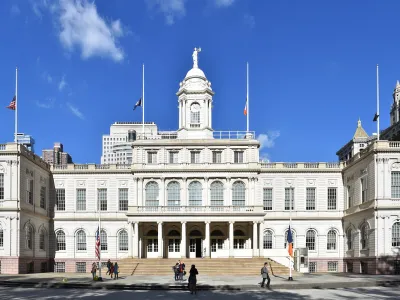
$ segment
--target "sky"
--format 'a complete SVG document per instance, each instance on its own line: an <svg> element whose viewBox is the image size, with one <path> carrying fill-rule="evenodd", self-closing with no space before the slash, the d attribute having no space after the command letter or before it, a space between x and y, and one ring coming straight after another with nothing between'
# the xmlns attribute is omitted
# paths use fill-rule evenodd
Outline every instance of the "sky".
<svg viewBox="0 0 400 300"><path fill-rule="evenodd" d="M0 109L0 143L12 142L14 131L14 112L5 108L15 94L15 68L18 67L18 131L34 136L36 154L41 155L41 150L52 148L55 142L61 142L76 163L100 163L102 135L108 133L110 125L117 121L142 121L141 111L131 109L141 96L142 76L141 66L145 63L145 121L156 122L160 130L176 130L178 126L177 90L187 71L191 68L193 47L202 47L198 65L205 73L215 93L212 116L214 130L246 130L246 118L243 113L246 97L246 62L249 62L249 108L250 130L254 130L261 144L261 156L271 161L288 162L314 162L337 161L336 152L353 137L359 117L368 135L376 131L376 123L372 122L376 109L376 64L380 66L380 127L385 128L390 125L389 114L393 90L400 75L399 65L400 45L398 19L400 0L377 1L317 0L298 1L292 0L257 1L243 0L101 0L93 1L59 0L1 0L0 5L0 96L4 109Z"/></svg>

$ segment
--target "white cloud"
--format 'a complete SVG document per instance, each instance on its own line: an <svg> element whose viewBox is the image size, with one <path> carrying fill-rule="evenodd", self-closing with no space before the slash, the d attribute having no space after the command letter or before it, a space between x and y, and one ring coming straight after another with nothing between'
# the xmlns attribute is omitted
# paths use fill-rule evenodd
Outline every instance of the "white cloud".
<svg viewBox="0 0 400 300"><path fill-rule="evenodd" d="M53 79L51 75L45 71L42 73L42 78L49 83L49 84L53 82Z"/></svg>
<svg viewBox="0 0 400 300"><path fill-rule="evenodd" d="M215 3L217 7L226 7L231 6L234 2L236 0L214 0L216 1Z"/></svg>
<svg viewBox="0 0 400 300"><path fill-rule="evenodd" d="M185 4L186 0L146 0L147 4L150 9L152 9L155 7L160 12L164 14L166 21L167 24L170 25L174 24L176 18L180 18L186 15L186 13Z"/></svg>
<svg viewBox="0 0 400 300"><path fill-rule="evenodd" d="M54 106L54 100L55 99L49 98L44 102L42 102L36 101L36 105L40 108L47 109L53 108Z"/></svg>
<svg viewBox="0 0 400 300"><path fill-rule="evenodd" d="M87 0L60 0L59 3L53 2L51 4L46 0L41 0L38 2L34 2L32 6L33 10L38 17L42 18L43 14L42 10L46 7L56 19L59 30L59 39L63 47L71 52L78 48L81 53L81 57L84 59L97 56L110 58L116 61L121 61L125 58L123 50L119 45L119 40L124 34L124 28L119 20L108 22L98 13L95 3Z"/></svg>
<svg viewBox="0 0 400 300"><path fill-rule="evenodd" d="M244 23L252 29L254 28L256 23L255 22L255 18L254 16L249 14L245 14L244 19Z"/></svg>
<svg viewBox="0 0 400 300"><path fill-rule="evenodd" d="M84 120L84 116L82 112L76 107L71 104L72 103L67 102L66 104L69 109L74 115L83 120Z"/></svg>
<svg viewBox="0 0 400 300"><path fill-rule="evenodd" d="M272 161L270 159L270 155L267 153L261 153L259 158L260 160L260 161L264 162L268 162Z"/></svg>
<svg viewBox="0 0 400 300"><path fill-rule="evenodd" d="M20 9L17 4L13 4L11 7L11 13L14 17L15 16L19 15L21 11L20 10Z"/></svg>
<svg viewBox="0 0 400 300"><path fill-rule="evenodd" d="M268 133L264 134L259 134L257 138L257 139L260 143L260 151L265 148L272 148L275 144L275 140L280 136L280 132L278 131L268 131Z"/></svg>
<svg viewBox="0 0 400 300"><path fill-rule="evenodd" d="M65 87L67 84L66 79L65 81L65 77L64 75L58 85L59 92L60 91L62 91Z"/></svg>

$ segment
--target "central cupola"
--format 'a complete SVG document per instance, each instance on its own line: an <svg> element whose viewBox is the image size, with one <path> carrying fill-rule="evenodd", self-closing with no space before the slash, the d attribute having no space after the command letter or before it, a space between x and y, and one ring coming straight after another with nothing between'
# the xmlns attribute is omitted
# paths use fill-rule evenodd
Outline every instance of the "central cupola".
<svg viewBox="0 0 400 300"><path fill-rule="evenodd" d="M178 92L177 92L179 108L179 120L178 139L197 139L212 138L212 119L211 115L212 103L212 97L214 93L211 88L211 82L208 81L204 73L198 66L198 56L201 51L201 48L195 48L193 52L193 68L189 70L184 79L180 84Z"/></svg>

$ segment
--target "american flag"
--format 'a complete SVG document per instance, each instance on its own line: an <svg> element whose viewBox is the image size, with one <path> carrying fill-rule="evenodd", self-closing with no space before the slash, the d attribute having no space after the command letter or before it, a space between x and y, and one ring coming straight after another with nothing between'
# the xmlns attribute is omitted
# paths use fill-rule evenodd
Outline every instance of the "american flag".
<svg viewBox="0 0 400 300"><path fill-rule="evenodd" d="M98 260L100 260L100 237L99 226L96 232L96 238L95 253Z"/></svg>
<svg viewBox="0 0 400 300"><path fill-rule="evenodd" d="M14 96L12 100L9 105L10 106L5 107L12 110L16 110L16 97Z"/></svg>

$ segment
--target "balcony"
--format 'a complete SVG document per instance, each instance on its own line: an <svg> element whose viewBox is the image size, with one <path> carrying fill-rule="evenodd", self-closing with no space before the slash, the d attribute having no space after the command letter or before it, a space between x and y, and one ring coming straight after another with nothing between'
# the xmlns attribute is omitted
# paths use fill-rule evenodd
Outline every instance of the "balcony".
<svg viewBox="0 0 400 300"><path fill-rule="evenodd" d="M265 169L280 170L284 169L289 170L301 170L308 169L315 170L328 169L331 171L339 171L344 167L344 163L334 162L307 162L295 163L273 162L261 162L261 169Z"/></svg>
<svg viewBox="0 0 400 300"><path fill-rule="evenodd" d="M205 214L209 215L230 214L234 214L264 215L263 206L130 206L128 213L129 215L134 214L145 215L166 214L175 214L179 215L184 214Z"/></svg>
<svg viewBox="0 0 400 300"><path fill-rule="evenodd" d="M52 165L51 167L51 171L53 171L57 173L57 171L69 171L67 172L74 171L88 172L99 171L111 172L115 171L126 172L131 170L131 165L129 164L69 164L65 165Z"/></svg>

